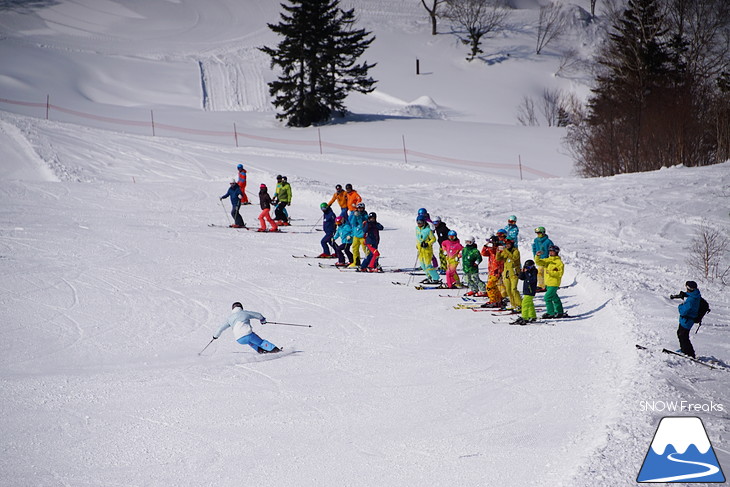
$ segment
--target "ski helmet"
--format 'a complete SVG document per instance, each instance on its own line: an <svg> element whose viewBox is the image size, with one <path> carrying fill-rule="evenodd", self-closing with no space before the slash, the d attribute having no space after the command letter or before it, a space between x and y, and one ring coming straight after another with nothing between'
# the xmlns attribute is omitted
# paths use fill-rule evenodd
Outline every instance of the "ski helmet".
<svg viewBox="0 0 730 487"><path fill-rule="evenodd" d="M425 223L426 221L426 220L425 216L421 215L418 215L416 218L416 223L421 222Z"/></svg>
<svg viewBox="0 0 730 487"><path fill-rule="evenodd" d="M266 185L262 183L260 186L260 189L266 189L267 187Z"/></svg>
<svg viewBox="0 0 730 487"><path fill-rule="evenodd" d="M436 224L440 223L442 221L440 216L435 216L432 220L433 223Z"/></svg>
<svg viewBox="0 0 730 487"><path fill-rule="evenodd" d="M457 237L457 232L453 230L450 230L447 235L449 236L447 237Z"/></svg>
<svg viewBox="0 0 730 487"><path fill-rule="evenodd" d="M697 282L689 280L691 281L686 281L685 285L687 289L696 290L698 287Z"/></svg>
<svg viewBox="0 0 730 487"><path fill-rule="evenodd" d="M238 164L237 167L238 170L242 170L243 169L243 165L242 164Z"/></svg>
<svg viewBox="0 0 730 487"><path fill-rule="evenodd" d="M507 234L507 232L503 229L501 229L496 232L496 234L497 236L502 235L506 236Z"/></svg>
<svg viewBox="0 0 730 487"><path fill-rule="evenodd" d="M338 184L335 187L336 191L338 191L338 192L343 190L343 189L342 185Z"/></svg>
<svg viewBox="0 0 730 487"><path fill-rule="evenodd" d="M425 215L427 212L426 208L420 208L418 211L418 215Z"/></svg>
<svg viewBox="0 0 730 487"><path fill-rule="evenodd" d="M345 189L348 191L352 191L353 189L353 188L352 184L348 183L345 185Z"/></svg>
<svg viewBox="0 0 730 487"><path fill-rule="evenodd" d="M476 242L476 238L473 236L471 236L465 239L465 243L470 244L472 244Z"/></svg>
<svg viewBox="0 0 730 487"><path fill-rule="evenodd" d="M559 254L560 250L561 249L557 246L553 245L548 248L548 251L553 251L557 254Z"/></svg>
<svg viewBox="0 0 730 487"><path fill-rule="evenodd" d="M514 215L512 215L508 217L508 222L515 222L517 221L517 217Z"/></svg>
<svg viewBox="0 0 730 487"><path fill-rule="evenodd" d="M368 219L372 218L375 219L377 218L377 214L374 212L370 212L368 215Z"/></svg>
<svg viewBox="0 0 730 487"><path fill-rule="evenodd" d="M529 268L531 268L535 266L535 264L533 260L529 259L525 261L524 266L524 267Z"/></svg>
<svg viewBox="0 0 730 487"><path fill-rule="evenodd" d="M365 209L365 204L361 202L356 205L357 210L358 209L363 210Z"/></svg>
<svg viewBox="0 0 730 487"><path fill-rule="evenodd" d="M323 202L319 205L320 207L320 209L324 211L325 210L328 208L328 204L324 202Z"/></svg>
<svg viewBox="0 0 730 487"><path fill-rule="evenodd" d="M536 228L535 229L535 233L540 233L544 234L546 232L545 227L540 226Z"/></svg>
<svg viewBox="0 0 730 487"><path fill-rule="evenodd" d="M285 181L287 181L287 176L282 176L282 180Z"/></svg>
<svg viewBox="0 0 730 487"><path fill-rule="evenodd" d="M338 224L342 224L344 220L345 219L341 216L337 216L335 220L335 223Z"/></svg>
<svg viewBox="0 0 730 487"><path fill-rule="evenodd" d="M241 303L239 302L234 302L232 305L232 309L238 308L237 307L242 309L243 308Z"/></svg>

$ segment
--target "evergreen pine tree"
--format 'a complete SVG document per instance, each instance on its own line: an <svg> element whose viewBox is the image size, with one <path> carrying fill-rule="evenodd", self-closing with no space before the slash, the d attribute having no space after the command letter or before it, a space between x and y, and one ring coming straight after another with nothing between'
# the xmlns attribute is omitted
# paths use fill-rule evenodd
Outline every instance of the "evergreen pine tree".
<svg viewBox="0 0 730 487"><path fill-rule="evenodd" d="M287 121L288 126L303 127L326 122L333 113L345 114L344 100L350 91L371 92L374 88L375 80L367 76L368 70L375 65L365 63L357 64L357 60L374 39L363 29L354 29L355 16L353 10L343 11L339 8L339 0L289 0L291 5L282 4L281 23L268 25L271 30L283 37L276 49L264 47L260 50L270 56L272 65L282 69L278 80L269 83L269 90L274 99L273 104L280 110L276 118Z"/></svg>

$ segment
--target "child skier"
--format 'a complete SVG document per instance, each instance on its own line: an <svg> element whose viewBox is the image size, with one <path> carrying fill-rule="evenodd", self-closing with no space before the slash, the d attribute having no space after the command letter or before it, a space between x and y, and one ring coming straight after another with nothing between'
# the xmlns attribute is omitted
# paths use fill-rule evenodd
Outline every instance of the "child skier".
<svg viewBox="0 0 730 487"><path fill-rule="evenodd" d="M509 309L513 310L513 312L518 312L521 308L521 297L517 289L518 283L518 277L521 266L521 258L519 250L515 245L515 241L507 237L505 248L497 253L497 259L504 263L502 278L510 303Z"/></svg>
<svg viewBox="0 0 730 487"><path fill-rule="evenodd" d="M533 241L532 250L533 257L536 257L538 252L541 251L543 255L548 255L550 247L554 245L546 233L545 227L540 226L535 229L536 237ZM538 275L537 292L545 292L545 268L537 264Z"/></svg>
<svg viewBox="0 0 730 487"><path fill-rule="evenodd" d="M218 198L222 200L229 196L232 207L231 212L234 222L230 227L235 228L244 228L245 224L239 212L242 198L240 190L236 180L234 179L230 181L230 186L226 194Z"/></svg>
<svg viewBox="0 0 730 487"><path fill-rule="evenodd" d="M442 245L448 238L448 234L450 230L444 221L440 217L436 216L433 220L433 230L436 236L439 246L439 273L445 273L447 266L446 260L446 256L443 250Z"/></svg>
<svg viewBox="0 0 730 487"><path fill-rule="evenodd" d="M356 207L355 211L349 216L349 222L352 233L352 239L351 250L353 257L351 264L347 267L354 268L358 267L361 263L360 252L361 254L361 247L365 248L364 239L364 225L367 220L367 215L365 211L365 203L359 202ZM366 253L363 251L363 259Z"/></svg>
<svg viewBox="0 0 730 487"><path fill-rule="evenodd" d="M465 241L465 245L462 251L462 267L464 274L464 281L469 288L469 292L464 293L468 296L486 296L486 287L484 282L479 279L479 264L482 260L481 254L477 248L476 244L475 237L468 237Z"/></svg>
<svg viewBox="0 0 730 487"><path fill-rule="evenodd" d="M537 316L534 305L534 297L536 293L537 285L537 276L538 272L533 260L528 259L525 263L518 276L520 280L523 280L523 293L521 305L522 310L521 317L515 321L519 324L524 324L536 321Z"/></svg>
<svg viewBox="0 0 730 487"><path fill-rule="evenodd" d="M265 184L260 184L259 199L261 210L262 210L258 218L260 225L258 232L267 232L266 223L268 222L271 227L268 231L275 232L279 231L278 227L271 217L270 215L271 199Z"/></svg>
<svg viewBox="0 0 730 487"><path fill-rule="evenodd" d="M446 274L446 285L450 290L461 286L461 285L457 271L457 267L459 262L460 254L463 248L462 244L459 242L457 232L451 229L448 233L448 238L441 246L446 256L447 267Z"/></svg>
<svg viewBox="0 0 730 487"><path fill-rule="evenodd" d="M338 216L335 221L337 229L334 236L335 244L335 251L338 259L338 263L334 264L338 267L344 267L350 265L353 261L353 256L350 251L350 247L352 242L352 229L346 217ZM341 243L337 244L337 239L339 239ZM345 260L345 256L347 256L347 263Z"/></svg>
<svg viewBox="0 0 730 487"><path fill-rule="evenodd" d="M419 215L416 219L417 224L416 233L418 260L421 267L428 277L420 282L428 284L441 284L439 276L432 263L434 255L432 246L436 242L436 238L427 223L425 216Z"/></svg>
<svg viewBox="0 0 730 487"><path fill-rule="evenodd" d="M232 329L235 341L243 345L248 345L259 353L278 353L280 349L268 341L263 339L253 332L250 322L251 319L258 319L262 325L267 323L264 316L257 312L244 310L240 302L234 302L232 306L232 311L226 320L213 335L213 339L218 339L222 333L228 328Z"/></svg>
<svg viewBox="0 0 730 487"><path fill-rule="evenodd" d="M515 215L511 215L508 219L507 225L504 230L507 232L507 237L512 239L515 243L515 246L518 246L518 241L519 229L516 224L517 218Z"/></svg>
<svg viewBox="0 0 730 487"><path fill-rule="evenodd" d="M488 279L486 285L486 290L488 297L488 302L483 304L482 307L495 308L500 308L502 305L502 295L499 289L503 267L503 262L499 261L496 257L499 247L500 242L498 237L493 235L482 248L481 255L488 258Z"/></svg>
<svg viewBox="0 0 730 487"><path fill-rule="evenodd" d="M378 260L380 255L378 248L380 239L379 235L379 231L383 230L383 226L377 222L377 216L375 212L368 213L368 218L364 225L363 234L364 232L365 243L369 251L368 255L362 262L359 271L378 272L382 272L378 263Z"/></svg>
<svg viewBox="0 0 730 487"><path fill-rule="evenodd" d="M567 317L557 292L561 284L561 280L564 272L564 265L559 255L560 248L554 245L549 248L549 256L543 260L542 255L542 251L538 251L535 261L536 264L545 268L545 278L546 290L544 298L546 307L546 313L541 317L545 319Z"/></svg>
<svg viewBox="0 0 730 487"><path fill-rule="evenodd" d="M248 199L246 192L247 178L247 173L242 164L238 164L237 167L238 175L237 179L237 183L241 191L242 197L242 204L247 205L251 204Z"/></svg>

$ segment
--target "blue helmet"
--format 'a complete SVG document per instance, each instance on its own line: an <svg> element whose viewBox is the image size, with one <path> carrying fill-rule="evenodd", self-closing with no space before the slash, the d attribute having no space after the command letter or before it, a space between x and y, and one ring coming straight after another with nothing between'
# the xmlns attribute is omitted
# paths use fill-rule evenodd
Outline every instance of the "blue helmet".
<svg viewBox="0 0 730 487"><path fill-rule="evenodd" d="M418 215L416 218L416 222L426 222L426 220L425 216L421 215Z"/></svg>
<svg viewBox="0 0 730 487"><path fill-rule="evenodd" d="M449 237L453 236L455 237L457 236L457 232L453 230L450 230L447 235Z"/></svg>
<svg viewBox="0 0 730 487"><path fill-rule="evenodd" d="M427 212L428 211L424 208L420 208L418 211L418 215L425 215Z"/></svg>
<svg viewBox="0 0 730 487"><path fill-rule="evenodd" d="M243 170L243 166L242 164L238 164L237 167L237 169L241 170L242 168Z"/></svg>

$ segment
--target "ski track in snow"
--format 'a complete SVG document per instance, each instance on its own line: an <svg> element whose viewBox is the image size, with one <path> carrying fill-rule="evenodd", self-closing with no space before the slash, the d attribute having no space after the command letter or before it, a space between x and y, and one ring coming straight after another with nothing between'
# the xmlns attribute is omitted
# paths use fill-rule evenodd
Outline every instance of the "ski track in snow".
<svg viewBox="0 0 730 487"><path fill-rule="evenodd" d="M685 246L705 219L728 234L727 199L730 194L730 164L587 180L569 178L519 181L515 171L409 158L265 147L148 136L0 112L0 145L9 173L0 173L0 344L0 449L0 485L242 485L318 485L632 485L661 413L639 411L639 401L677 398L699 403L723 402L728 389L722 372L634 349L635 342L658 349L676 342L676 304L666 298L686 281ZM170 106L168 117L183 120L203 104L201 76L209 96L205 121L219 127L236 118L266 135L312 141L310 131L278 131L268 107L264 56L254 48L274 39L260 21L277 22L278 4L261 2L238 9L236 2L179 0L161 3L59 2L32 16L9 10L0 15L4 47L19 49L15 66L24 67L20 53L71 67L58 78L58 99L145 107L152 102ZM574 319L555 321L554 326L510 327L499 316L452 309L453 301L390 283L393 276L335 272L306 265L290 254L319 252L321 233L265 235L206 226L229 222L230 203L217 201L240 160L249 169L249 198L263 181L273 188L275 174L287 174L294 189L293 215L314 226L336 183L352 182L389 230L382 233L381 251L390 266L406 267L415 261L414 214L424 205L464 236L477 235L479 246L514 213L520 224L522 260L528 259L532 228L542 224L560 248L567 268L560 294ZM365 27L380 29L375 53L402 46L397 58L382 60L379 73L401 72L414 56L422 56L427 73L418 78L386 76L366 113L391 113L403 103L425 97L460 123L445 134L443 121L375 116L321 129L325 139L362 147L400 147L408 135L409 147L470 160L513 161L518 153L546 172L561 157L550 153L560 133L468 121L485 106L463 107L454 101L476 67L451 60L436 64L447 35L410 44L429 25L423 9L405 0L351 0ZM232 341L229 331L198 356L236 299L276 321L314 324L308 329L254 323L255 331L290 352L264 358ZM531 76L506 76L503 68L524 62L518 31L533 28L522 11L514 26L485 58L494 61L475 84L491 84L488 116L503 117L512 95L503 86ZM703 294L712 304L711 322L691 337L699 354L727 360L730 302L719 287L702 285ZM717 452L729 451L727 413L702 414ZM114 77L136 72L150 85L147 92ZM257 204L242 208L244 219L252 227L259 211ZM24 94L31 85L10 71L13 88ZM163 66L175 73L158 80Z"/></svg>

